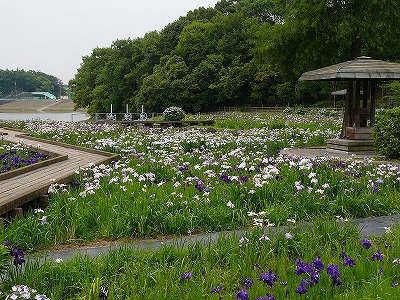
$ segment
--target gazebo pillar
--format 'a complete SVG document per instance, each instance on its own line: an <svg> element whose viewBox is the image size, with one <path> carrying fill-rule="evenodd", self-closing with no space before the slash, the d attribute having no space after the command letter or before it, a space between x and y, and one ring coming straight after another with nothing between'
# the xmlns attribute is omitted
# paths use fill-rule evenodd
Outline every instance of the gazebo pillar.
<svg viewBox="0 0 400 300"><path fill-rule="evenodd" d="M370 81L371 86L370 93L371 97L370 112L371 110L370 119L370 125L372 128L375 124L375 120L376 102L376 81Z"/></svg>

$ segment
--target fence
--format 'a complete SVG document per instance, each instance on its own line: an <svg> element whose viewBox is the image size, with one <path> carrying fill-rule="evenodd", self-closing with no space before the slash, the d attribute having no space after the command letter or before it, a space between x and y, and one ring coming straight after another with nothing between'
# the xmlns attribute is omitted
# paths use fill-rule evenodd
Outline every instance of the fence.
<svg viewBox="0 0 400 300"><path fill-rule="evenodd" d="M95 113L95 121L126 121L141 120L145 120L156 117L159 117L163 115L163 113L151 113ZM212 112L197 113L199 116L208 114L213 113L238 112L255 113L281 113L288 108L293 109L297 109L294 107L219 107ZM307 108L299 107L299 109L307 111L311 111L316 110L323 109L327 111L332 111L343 112L345 108Z"/></svg>
<svg viewBox="0 0 400 300"><path fill-rule="evenodd" d="M249 107L246 106L242 107L218 107L215 112L255 112L253 113L262 112L269 112L274 113L283 112L284 110L288 108L293 109L297 109L294 107L277 107L279 106L273 107L264 107L266 106L260 107ZM303 110L309 111L311 110L322 109L332 111L343 111L343 108L317 108L309 107L307 108L299 107Z"/></svg>
<svg viewBox="0 0 400 300"><path fill-rule="evenodd" d="M104 120L113 121L122 121L143 120L147 120L148 118L152 118L157 117L162 115L162 113L148 113L150 114L142 113L96 113L95 116L95 121L106 121Z"/></svg>

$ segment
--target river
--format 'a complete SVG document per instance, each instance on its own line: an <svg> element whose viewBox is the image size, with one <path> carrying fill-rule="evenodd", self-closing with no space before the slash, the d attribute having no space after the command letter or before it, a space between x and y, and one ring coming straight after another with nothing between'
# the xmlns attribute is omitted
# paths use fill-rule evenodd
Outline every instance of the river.
<svg viewBox="0 0 400 300"><path fill-rule="evenodd" d="M44 120L61 121L65 121L69 122L73 121L75 122L88 120L90 116L85 113L71 112L69 113L0 113L0 120L20 120L24 121L31 120Z"/></svg>

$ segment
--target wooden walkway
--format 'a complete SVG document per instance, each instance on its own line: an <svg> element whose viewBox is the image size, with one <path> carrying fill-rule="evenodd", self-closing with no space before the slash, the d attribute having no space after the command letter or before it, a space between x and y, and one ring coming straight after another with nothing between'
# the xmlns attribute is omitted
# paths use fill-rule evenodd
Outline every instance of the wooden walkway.
<svg viewBox="0 0 400 300"><path fill-rule="evenodd" d="M58 161L46 166L40 167L22 174L0 180L0 215L4 214L46 194L47 194L49 186L53 183L66 183L70 181L78 169L86 167L91 164L99 165L100 164L107 164L118 159L118 155L102 151L94 150L71 145L34 138L29 136L25 133L7 128L0 128L0 133L4 133L2 137L4 140L17 143L22 141L27 145L31 145L34 149L39 145L39 150L51 152L68 158Z"/></svg>

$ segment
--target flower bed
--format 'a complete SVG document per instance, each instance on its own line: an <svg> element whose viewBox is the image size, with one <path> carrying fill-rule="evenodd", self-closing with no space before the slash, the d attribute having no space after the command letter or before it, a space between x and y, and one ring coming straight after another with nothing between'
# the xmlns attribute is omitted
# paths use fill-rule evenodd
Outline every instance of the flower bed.
<svg viewBox="0 0 400 300"><path fill-rule="evenodd" d="M22 143L18 144L13 144L5 142L0 142L0 159L2 163L0 166L0 175L12 171L39 163L49 159L53 156L49 153L45 153L42 151L38 151L34 150L26 145Z"/></svg>

